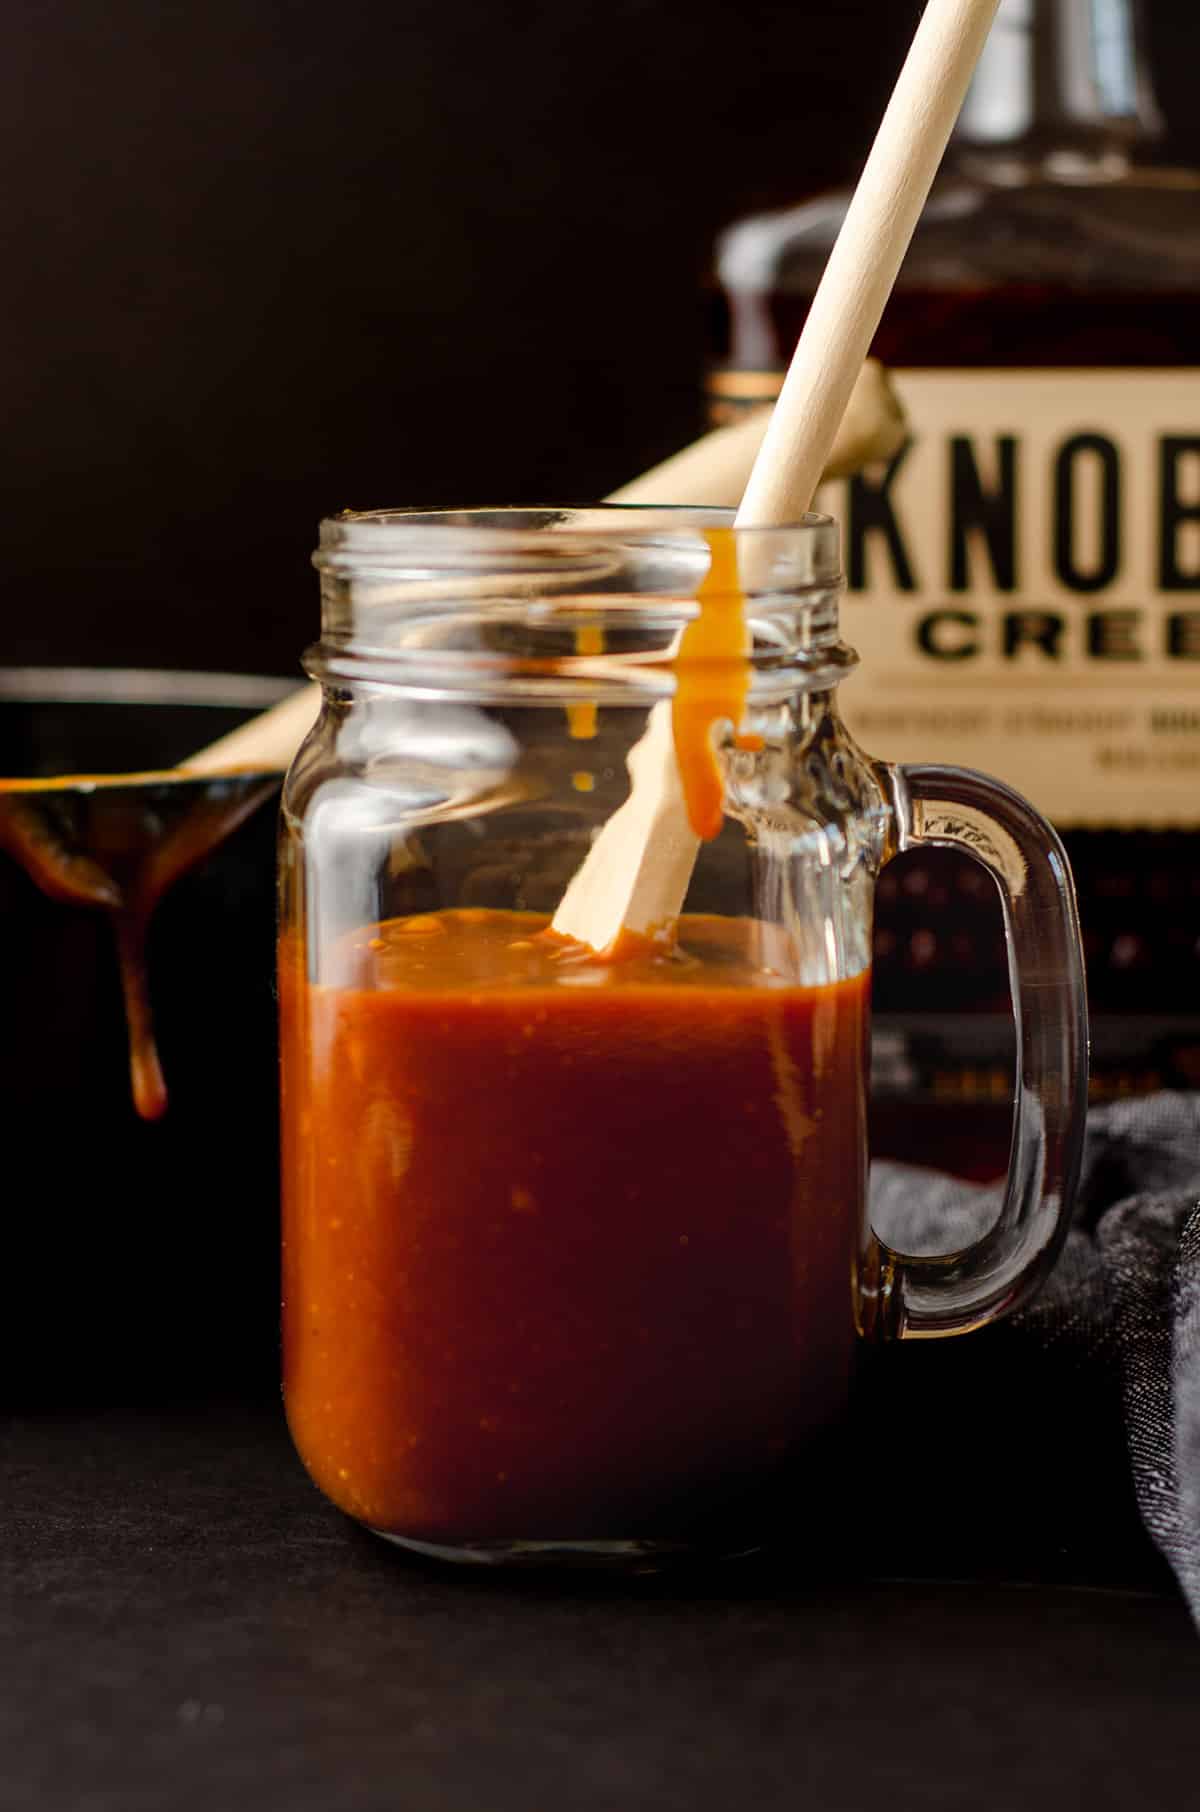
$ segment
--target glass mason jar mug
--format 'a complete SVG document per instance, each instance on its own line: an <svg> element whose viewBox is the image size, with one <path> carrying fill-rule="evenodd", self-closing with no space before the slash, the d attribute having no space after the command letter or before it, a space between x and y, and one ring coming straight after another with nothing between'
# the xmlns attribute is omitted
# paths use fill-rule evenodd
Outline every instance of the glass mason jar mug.
<svg viewBox="0 0 1200 1812"><path fill-rule="evenodd" d="M294 762L284 793L279 971L282 1050L285 1401L293 1438L316 1483L344 1510L384 1536L435 1554L486 1562L570 1554L627 1561L754 1535L754 1503L846 1410L857 1351L875 1342L969 1331L1014 1307L1054 1262L1077 1175L1086 1089L1086 1027L1081 952L1070 876L1053 830L1003 785L951 767L892 768L863 755L838 719L836 688L856 659L838 638L838 530L816 516L787 529L733 531L725 511L598 509L344 516L322 525L323 635L308 664L325 689L322 716ZM906 1257L873 1234L866 1209L866 1083L873 892L882 864L920 842L963 847L995 877L1004 903L1018 1031L1014 1128L1004 1209L980 1242L947 1258ZM682 913L593 944L556 930L553 917L584 864L611 866L675 862ZM702 840L670 800L638 818L639 756L670 721L677 750L696 710L718 793ZM735 612L740 640L694 644L687 631L717 609ZM625 802L636 821L618 845L599 836ZM739 591L712 587L735 546Z"/></svg>

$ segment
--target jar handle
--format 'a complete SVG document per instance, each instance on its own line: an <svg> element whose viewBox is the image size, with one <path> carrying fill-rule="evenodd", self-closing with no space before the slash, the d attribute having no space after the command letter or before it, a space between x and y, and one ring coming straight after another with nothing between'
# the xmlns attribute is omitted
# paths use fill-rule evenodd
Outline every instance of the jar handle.
<svg viewBox="0 0 1200 1812"><path fill-rule="evenodd" d="M1072 877L1063 846L1050 824L1021 796L995 779L967 770L940 765L880 766L891 796L893 834L887 858L926 845L963 850L986 868L998 884L1002 903L1017 1040L1014 1118L1003 1206L995 1226L974 1245L946 1256L922 1257L898 1253L876 1238L878 1264L876 1332L885 1338L928 1338L968 1332L1010 1311L1028 1296L1051 1267L1065 1237L1079 1173L1087 1098L1087 1010L1082 947Z"/></svg>

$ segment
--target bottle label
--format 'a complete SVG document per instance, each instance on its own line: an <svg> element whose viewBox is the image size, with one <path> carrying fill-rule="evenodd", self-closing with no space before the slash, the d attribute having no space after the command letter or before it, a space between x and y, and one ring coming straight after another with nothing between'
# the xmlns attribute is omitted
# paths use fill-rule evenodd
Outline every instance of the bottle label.
<svg viewBox="0 0 1200 1812"><path fill-rule="evenodd" d="M816 505L841 520L848 587L842 631L862 661L841 692L845 719L866 750L891 761L940 761L980 768L1009 782L1061 826L1071 828L1200 828L1200 370L905 370L892 374L913 428L910 440L890 464L823 488Z"/></svg>

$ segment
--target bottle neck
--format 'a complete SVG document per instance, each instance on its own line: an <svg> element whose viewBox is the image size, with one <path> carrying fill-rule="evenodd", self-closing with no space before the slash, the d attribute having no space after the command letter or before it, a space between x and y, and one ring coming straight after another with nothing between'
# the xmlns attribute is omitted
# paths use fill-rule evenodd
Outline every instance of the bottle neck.
<svg viewBox="0 0 1200 1812"><path fill-rule="evenodd" d="M964 108L956 134L956 147L973 161L1014 159L1053 167L1121 162L1157 137L1162 127L1144 51L1141 0L1003 0Z"/></svg>

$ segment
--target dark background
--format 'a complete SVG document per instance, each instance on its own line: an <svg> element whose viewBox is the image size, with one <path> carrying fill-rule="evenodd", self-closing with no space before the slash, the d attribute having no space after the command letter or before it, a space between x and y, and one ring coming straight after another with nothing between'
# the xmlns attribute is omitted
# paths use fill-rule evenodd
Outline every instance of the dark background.
<svg viewBox="0 0 1200 1812"><path fill-rule="evenodd" d="M857 170L920 8L919 0L744 1L736 11L716 0L537 0L511 7L466 0L278 0L255 7L235 0L21 0L7 15L0 95L8 178L0 189L6 331L0 347L6 608L1 660L162 664L288 672L316 626L316 586L306 564L319 514L345 506L585 499L602 493L698 432L705 321L701 284L713 231L749 206L785 201ZM1151 0L1160 97L1177 133L1197 115L1200 13L1193 0Z"/></svg>
<svg viewBox="0 0 1200 1812"><path fill-rule="evenodd" d="M320 512L348 504L535 499L601 493L693 432L705 329L699 289L712 232L736 212L854 173L898 63L920 0L718 1L543 0L511 13L458 0L259 0L15 0L0 40L2 316L0 402L6 596L1 660L97 660L289 671L316 626L316 585L306 563ZM1125 1461L1045 1380L997 1365L990 1399L977 1388L996 1329L952 1355L963 1398L903 1386L862 1451L861 1531L850 1581L804 1543L752 1573L633 1588L439 1577L348 1531L288 1452L276 1412L7 1416L0 1572L0 1794L6 1806L100 1812L511 1807L800 1809L1186 1806L1196 1778L1196 1649L1183 1607L1160 1591L1148 1548L1114 1538L1133 1519L1126 1489L1105 1500L1102 1468ZM170 1335L213 1389L224 1365L248 1389L241 1329L255 1325L274 1395L274 1328L262 1305L276 1237L263 1141L270 1142L270 820L260 813L243 872L266 891L251 915L216 870L191 876L165 910L194 913L193 962L168 965L176 999L157 993L169 1077L185 1110L143 1133L137 1163L188 1179L158 1202L42 1090L52 1129L10 1121L5 1391L55 1383L53 1346L75 1399L103 1391L105 1354L133 1353L141 1397L179 1390ZM1197 0L1155 0L1161 89L1175 123L1196 112ZM10 924L10 948L36 978L38 951ZM220 910L238 914L237 951L222 956ZM900 1354L928 1369L945 1343L919 1343ZM76 1152L95 1179L76 1190L62 1173ZM27 1229L48 1248L44 1264L21 1262ZM83 1057L83 1005L62 981ZM1020 1584L971 1584L978 1567Z"/></svg>

